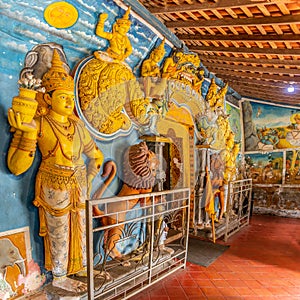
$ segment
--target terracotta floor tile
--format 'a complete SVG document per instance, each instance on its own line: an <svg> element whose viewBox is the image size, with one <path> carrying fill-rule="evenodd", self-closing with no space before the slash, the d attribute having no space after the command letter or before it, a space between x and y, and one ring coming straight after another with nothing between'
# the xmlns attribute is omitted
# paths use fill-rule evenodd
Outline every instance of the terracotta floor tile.
<svg viewBox="0 0 300 300"><path fill-rule="evenodd" d="M247 287L235 287L235 289L238 293L239 295L244 296L250 296L257 295L252 291L253 290Z"/></svg>
<svg viewBox="0 0 300 300"><path fill-rule="evenodd" d="M277 287L269 287L268 289L273 295L278 296L288 296L290 295L288 291L286 289Z"/></svg>
<svg viewBox="0 0 300 300"><path fill-rule="evenodd" d="M185 292L184 292L183 288L179 287L175 287L169 286L171 287L166 288L167 295L172 296L185 296Z"/></svg>
<svg viewBox="0 0 300 300"><path fill-rule="evenodd" d="M300 298L300 285L297 286L299 287L284 287L283 289L288 292L289 295L295 296L299 296L299 300Z"/></svg>
<svg viewBox="0 0 300 300"><path fill-rule="evenodd" d="M299 241L300 231L300 219L292 219L269 216L253 216L250 220L250 224L228 239L226 243L217 239L217 243L230 246L217 260L208 267L199 266L188 262L186 269L178 271L163 280L134 296L129 300L200 300L204 299L217 300L300 300L300 245Z"/></svg>
<svg viewBox="0 0 300 300"><path fill-rule="evenodd" d="M204 296L203 292L202 292L201 288L198 287L198 288L191 287L187 288L189 287L184 287L184 291L185 293L188 297L193 296L198 296L196 295L203 296Z"/></svg>
<svg viewBox="0 0 300 300"><path fill-rule="evenodd" d="M219 292L224 296L227 297L232 296L236 296L236 297L240 296L239 293L233 288L229 287L227 288L219 288Z"/></svg>
<svg viewBox="0 0 300 300"><path fill-rule="evenodd" d="M244 280L244 282L246 285L247 286L250 288L262 288L262 286L260 282L256 280Z"/></svg>
<svg viewBox="0 0 300 300"><path fill-rule="evenodd" d="M150 295L150 299L153 300L169 300L169 296L167 295Z"/></svg>
<svg viewBox="0 0 300 300"><path fill-rule="evenodd" d="M202 295L203 296L197 295L195 296L189 296L188 299L191 300L207 300L208 298L206 296Z"/></svg>
<svg viewBox="0 0 300 300"><path fill-rule="evenodd" d="M207 277L212 280L213 279L222 279L224 278L221 274L223 273L213 272L209 271L211 272L207 272Z"/></svg>
<svg viewBox="0 0 300 300"><path fill-rule="evenodd" d="M228 282L229 286L234 287L243 287L245 286L244 281L237 279L239 280L235 280L231 279L229 280L225 280Z"/></svg>
<svg viewBox="0 0 300 300"><path fill-rule="evenodd" d="M213 288L209 287L201 287L201 289L204 295L209 296L222 296L222 293L219 291L220 290L214 287Z"/></svg>
<svg viewBox="0 0 300 300"><path fill-rule="evenodd" d="M264 288L256 289L257 288L251 290L257 295L260 296L273 296L274 294L270 291L268 289Z"/></svg>
<svg viewBox="0 0 300 300"><path fill-rule="evenodd" d="M209 279L209 278L206 272L190 272L191 275L194 280L203 279Z"/></svg>
<svg viewBox="0 0 300 300"><path fill-rule="evenodd" d="M226 280L235 279L238 277L236 277L236 273L234 272L222 272L220 273L223 279L228 279Z"/></svg>
<svg viewBox="0 0 300 300"><path fill-rule="evenodd" d="M184 295L177 296L171 295L173 296L169 296L169 300L181 300L190 299L188 297Z"/></svg>
<svg viewBox="0 0 300 300"><path fill-rule="evenodd" d="M184 279L186 280L181 280L180 283L181 286L186 287L196 287L198 286L196 282L197 281L191 280Z"/></svg>
<svg viewBox="0 0 300 300"><path fill-rule="evenodd" d="M219 279L215 279L217 280L212 280L212 283L217 287L230 287L229 283L225 280Z"/></svg>
<svg viewBox="0 0 300 300"><path fill-rule="evenodd" d="M216 286L212 283L214 282L208 279L198 279L200 280L196 280L196 284L197 283L199 287L214 287Z"/></svg>

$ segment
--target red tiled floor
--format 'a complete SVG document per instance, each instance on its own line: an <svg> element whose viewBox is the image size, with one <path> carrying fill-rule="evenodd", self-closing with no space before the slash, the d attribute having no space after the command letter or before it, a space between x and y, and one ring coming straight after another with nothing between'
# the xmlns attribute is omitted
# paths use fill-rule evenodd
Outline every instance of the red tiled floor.
<svg viewBox="0 0 300 300"><path fill-rule="evenodd" d="M230 245L229 249L212 264L207 268L188 263L186 269L175 273L131 298L131 300L182 300L186 299L193 300L209 299L214 300L236 300L240 299L251 300L300 300L300 220L268 216L253 216L250 220L250 224L229 239L226 244ZM221 239L216 243L225 244Z"/></svg>

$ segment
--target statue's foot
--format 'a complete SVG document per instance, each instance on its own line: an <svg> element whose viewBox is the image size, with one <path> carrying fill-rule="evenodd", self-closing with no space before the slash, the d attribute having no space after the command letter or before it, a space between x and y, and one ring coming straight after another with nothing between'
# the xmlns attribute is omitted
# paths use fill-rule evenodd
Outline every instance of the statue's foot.
<svg viewBox="0 0 300 300"><path fill-rule="evenodd" d="M111 251L109 254L110 257L114 260L119 262L122 266L126 267L131 266L131 264L127 257L123 256L119 251Z"/></svg>
<svg viewBox="0 0 300 300"><path fill-rule="evenodd" d="M80 271L75 274L76 277L86 277L88 276L87 271L87 269L84 269ZM94 269L93 271L93 275L95 276L99 274L101 272L99 271Z"/></svg>
<svg viewBox="0 0 300 300"><path fill-rule="evenodd" d="M97 278L102 278L106 280L107 281L111 280L112 278L110 274L108 272L104 271L98 271L99 273L94 277Z"/></svg>
<svg viewBox="0 0 300 300"><path fill-rule="evenodd" d="M111 278L109 274L108 272L107 274L107 272L94 269L93 270L93 276L96 277L106 277L107 280ZM83 269L85 270L80 271L75 274L76 277L86 277L88 276L87 269Z"/></svg>
<svg viewBox="0 0 300 300"><path fill-rule="evenodd" d="M83 282L66 277L62 277L64 278L54 278L52 284L55 287L63 289L67 291L74 292L74 293L83 292L87 291L87 284L83 283Z"/></svg>
<svg viewBox="0 0 300 300"><path fill-rule="evenodd" d="M163 251L164 251L170 254L171 255L173 255L175 251L173 251L175 250L169 247L163 247Z"/></svg>

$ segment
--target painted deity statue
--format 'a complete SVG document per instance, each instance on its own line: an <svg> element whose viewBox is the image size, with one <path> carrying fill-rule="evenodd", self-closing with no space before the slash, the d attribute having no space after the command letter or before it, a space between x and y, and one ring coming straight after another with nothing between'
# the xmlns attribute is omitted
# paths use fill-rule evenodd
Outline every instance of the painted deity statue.
<svg viewBox="0 0 300 300"><path fill-rule="evenodd" d="M126 131L130 129L133 119L139 125L146 122L146 109L150 101L145 98L143 92L130 67L124 60L132 53L132 47L129 39L126 34L130 28L131 22L129 19L130 7L122 18L117 19L113 25L112 32L104 32L104 22L107 18L107 14L100 14L99 18L99 22L96 28L96 33L98 36L108 40L110 44L106 51L95 51L93 56L87 63L83 65L79 72L78 83L78 95L80 106L85 118L94 129L103 134L109 135L114 134L120 130Z"/></svg>
<svg viewBox="0 0 300 300"><path fill-rule="evenodd" d="M141 69L141 76L145 78L144 82L145 92L145 97L159 98L163 96L165 86L162 82L160 78L161 74L160 68L158 64L163 58L165 51L164 46L165 40L163 40L161 44L152 51L149 58L143 61Z"/></svg>
<svg viewBox="0 0 300 300"><path fill-rule="evenodd" d="M172 55L171 57L167 57L164 63L162 71L162 77L164 78L168 78L177 79L178 75L178 71L179 73L181 70L179 66L179 63L181 59L184 55L182 51L178 50L175 50Z"/></svg>
<svg viewBox="0 0 300 300"><path fill-rule="evenodd" d="M235 143L234 140L234 136L235 136L233 132L230 132L230 133L226 140L226 147L223 153L224 160L225 162L224 179L224 183L227 184L231 181L236 179L236 161L239 151L239 144Z"/></svg>
<svg viewBox="0 0 300 300"><path fill-rule="evenodd" d="M53 285L71 291L79 292L86 289L86 285L67 276L73 274L84 275L86 267L85 224L85 200L89 198L93 179L97 174L103 161L103 155L94 142L82 121L73 114L74 104L74 80L63 68L58 52L54 50L52 60L52 67L43 75L42 85L45 89L44 100L48 105L48 111L43 115L37 116L27 123L21 122L22 116L10 108L8 114L9 123L15 131L8 153L7 163L10 170L15 175L21 174L29 169L33 162L37 143L42 157L36 179L34 206L38 206L40 221L40 235L44 238L45 254L45 268L53 272ZM84 156L89 159L86 166Z"/></svg>
<svg viewBox="0 0 300 300"><path fill-rule="evenodd" d="M214 78L212 78L211 81L207 94L205 99L208 103L211 108L214 108L215 102L216 104L217 94L218 87L217 85Z"/></svg>
<svg viewBox="0 0 300 300"><path fill-rule="evenodd" d="M98 23L96 29L96 34L100 37L104 38L108 40L110 44L108 49L106 50L110 57L120 61L124 61L132 52L132 47L129 39L127 35L131 25L131 21L129 20L130 6L123 17L117 20L113 26L112 32L104 32L104 23L108 16L108 15L104 13L100 14Z"/></svg>
<svg viewBox="0 0 300 300"><path fill-rule="evenodd" d="M162 59L165 53L164 45L165 41L164 39L161 44L152 51L149 58L144 61L143 61L142 65L141 74L144 77L161 77L161 73L160 68L158 64Z"/></svg>

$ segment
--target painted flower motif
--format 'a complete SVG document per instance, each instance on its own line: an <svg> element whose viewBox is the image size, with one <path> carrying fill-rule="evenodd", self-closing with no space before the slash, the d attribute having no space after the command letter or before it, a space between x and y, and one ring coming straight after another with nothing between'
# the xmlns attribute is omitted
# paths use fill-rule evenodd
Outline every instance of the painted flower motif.
<svg viewBox="0 0 300 300"><path fill-rule="evenodd" d="M43 274L41 274L41 271L37 263L32 260L28 263L28 274L24 277L21 273L18 277L17 286L21 286L23 283L23 288L22 292L25 294L38 289L44 284L46 280L46 276Z"/></svg>
<svg viewBox="0 0 300 300"><path fill-rule="evenodd" d="M38 91L43 93L45 92L45 88L43 87L41 87L42 81L41 79L34 78L34 76L31 72L27 72L24 77L23 77L18 81L19 87L33 90Z"/></svg>

